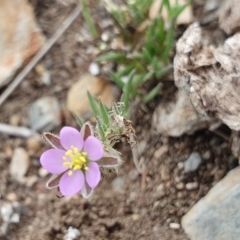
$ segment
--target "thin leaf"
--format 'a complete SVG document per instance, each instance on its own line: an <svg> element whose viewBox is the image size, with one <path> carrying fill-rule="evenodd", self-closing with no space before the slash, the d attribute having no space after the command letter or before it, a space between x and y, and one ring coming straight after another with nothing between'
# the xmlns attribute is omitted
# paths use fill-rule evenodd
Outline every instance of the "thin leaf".
<svg viewBox="0 0 240 240"><path fill-rule="evenodd" d="M98 129L101 140L104 141L106 140L104 129L102 125L102 123L98 117L96 118L97 122L97 129Z"/></svg>
<svg viewBox="0 0 240 240"><path fill-rule="evenodd" d="M121 60L125 60L125 55L121 53L113 52L109 52L111 53L106 53L106 54L101 56L96 59L96 61L106 61Z"/></svg>
<svg viewBox="0 0 240 240"><path fill-rule="evenodd" d="M99 109L96 103L97 103L97 100L93 97L89 91L87 91L88 99L92 110L95 115L96 116L100 116L101 114Z"/></svg>
<svg viewBox="0 0 240 240"><path fill-rule="evenodd" d="M111 78L115 83L117 85L121 88L125 87L124 86L124 82L122 81L121 80L119 76L117 76L119 75L111 72L110 71L110 76Z"/></svg>
<svg viewBox="0 0 240 240"><path fill-rule="evenodd" d="M74 116L78 125L80 126L80 130L82 128L84 124L82 120L80 119L81 118L76 115L78 114L73 113Z"/></svg>
<svg viewBox="0 0 240 240"><path fill-rule="evenodd" d="M150 102L153 98L159 94L161 89L161 85L159 84L151 90L144 98L144 102L146 103Z"/></svg>
<svg viewBox="0 0 240 240"><path fill-rule="evenodd" d="M109 125L109 118L107 109L103 104L101 100L99 98L99 102L101 115L103 122L107 128Z"/></svg>

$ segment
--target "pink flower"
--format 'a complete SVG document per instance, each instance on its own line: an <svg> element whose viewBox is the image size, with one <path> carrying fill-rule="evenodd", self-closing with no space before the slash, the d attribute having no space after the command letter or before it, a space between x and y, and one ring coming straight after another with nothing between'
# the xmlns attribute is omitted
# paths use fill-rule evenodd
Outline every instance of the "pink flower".
<svg viewBox="0 0 240 240"><path fill-rule="evenodd" d="M52 145L54 149L47 150L41 155L40 160L42 167L44 168L54 175L50 179L47 184L48 188L58 187L63 196L70 196L75 194L81 192L84 197L87 198L92 194L93 190L98 184L101 178L100 166L109 167L117 167L120 161L118 157L104 153L104 149L100 140L93 136L93 132L90 123L85 123L80 133L77 129L70 127L63 127L60 132L60 138L49 133L44 135L45 139Z"/></svg>

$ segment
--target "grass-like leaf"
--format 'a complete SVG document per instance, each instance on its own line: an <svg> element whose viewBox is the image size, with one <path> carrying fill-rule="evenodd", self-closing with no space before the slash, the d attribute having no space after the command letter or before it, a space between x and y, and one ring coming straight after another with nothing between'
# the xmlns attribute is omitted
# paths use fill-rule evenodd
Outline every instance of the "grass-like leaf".
<svg viewBox="0 0 240 240"><path fill-rule="evenodd" d="M144 102L147 103L149 102L160 93L161 89L161 85L159 84L153 88L144 98Z"/></svg>
<svg viewBox="0 0 240 240"><path fill-rule="evenodd" d="M100 99L99 98L99 103L101 115L102 120L105 126L108 127L109 125L109 117L107 108L106 108Z"/></svg>
<svg viewBox="0 0 240 240"><path fill-rule="evenodd" d="M97 116L101 116L101 113L97 104L97 102L96 98L93 97L89 91L87 91L88 99L92 110L96 117Z"/></svg>

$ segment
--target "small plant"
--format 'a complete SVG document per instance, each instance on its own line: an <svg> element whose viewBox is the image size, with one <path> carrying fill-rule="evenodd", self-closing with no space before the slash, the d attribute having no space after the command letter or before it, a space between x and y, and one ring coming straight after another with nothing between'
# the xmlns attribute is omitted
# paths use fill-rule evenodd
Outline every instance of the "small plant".
<svg viewBox="0 0 240 240"><path fill-rule="evenodd" d="M88 198L92 195L93 191L98 184L101 178L101 169L103 173L111 169L117 171L122 162L121 155L114 147L117 142L121 141L122 138L126 138L129 144L133 147L135 146L136 142L135 132L131 124L131 122L123 117L124 109L124 103L114 103L112 109L108 110L101 102L88 93L88 97L90 102L91 107L96 118L96 125L95 129L89 122L83 123L77 116L76 119L81 129L80 131L72 127L66 126L61 129L59 137L50 133L44 133L43 136L46 141L50 144L53 149L48 150L43 153L40 158L40 162L43 168L44 168L53 174L45 186L50 189L57 187L61 196L70 196L80 192L84 198Z"/></svg>
<svg viewBox="0 0 240 240"><path fill-rule="evenodd" d="M171 5L169 0L160 1L161 3L157 8L157 15L155 10L155 16L148 17L150 10L155 7L153 0L126 0L124 6L116 6L109 0L103 0L106 5L109 12L111 13L116 25L120 30L120 36L128 47L124 50L111 51L102 55L97 59L100 61L115 61L117 64L117 70L109 73L112 79L123 91L123 95L121 101L124 101L126 112L127 115L129 101L134 97L139 96L146 102L150 101L161 92L161 81L146 94L140 91L140 87L147 81L155 79L159 80L164 76L172 69L171 58L175 35L175 26L176 20L179 15L185 8L189 4L179 5L177 0L175 5ZM168 20L166 23L161 16L163 9L167 12Z"/></svg>

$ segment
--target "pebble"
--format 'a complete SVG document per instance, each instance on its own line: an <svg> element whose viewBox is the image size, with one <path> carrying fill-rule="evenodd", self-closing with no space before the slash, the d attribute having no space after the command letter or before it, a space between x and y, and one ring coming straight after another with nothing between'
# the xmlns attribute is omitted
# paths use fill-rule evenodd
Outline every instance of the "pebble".
<svg viewBox="0 0 240 240"><path fill-rule="evenodd" d="M182 170L184 167L184 163L182 162L178 162L177 166L179 170Z"/></svg>
<svg viewBox="0 0 240 240"><path fill-rule="evenodd" d="M192 190L196 190L198 188L199 184L196 182L190 182L186 184L186 189L190 191Z"/></svg>
<svg viewBox="0 0 240 240"><path fill-rule="evenodd" d="M79 230L70 226L67 231L67 232L64 236L64 240L73 240L80 236L81 234Z"/></svg>
<svg viewBox="0 0 240 240"><path fill-rule="evenodd" d="M116 177L112 182L112 186L114 191L119 192L123 192L125 187L125 182L123 178L121 177Z"/></svg>
<svg viewBox="0 0 240 240"><path fill-rule="evenodd" d="M180 229L180 224L178 223L170 223L169 226L171 229Z"/></svg>
<svg viewBox="0 0 240 240"><path fill-rule="evenodd" d="M128 176L129 174L129 178L133 181L136 180L139 176L139 172L135 169L133 169L129 172Z"/></svg>
<svg viewBox="0 0 240 240"><path fill-rule="evenodd" d="M133 214L132 216L132 220L135 221L139 220L141 216L138 214Z"/></svg>
<svg viewBox="0 0 240 240"><path fill-rule="evenodd" d="M41 148L41 144L40 139L37 138L37 137L31 136L33 137L28 138L27 142L27 146L28 150L34 153L38 152Z"/></svg>
<svg viewBox="0 0 240 240"><path fill-rule="evenodd" d="M6 199L12 202L16 201L17 200L17 196L14 192L10 192L12 193L7 194Z"/></svg>
<svg viewBox="0 0 240 240"><path fill-rule="evenodd" d="M47 176L49 173L46 169L42 168L41 167L38 171L39 176L43 178Z"/></svg>
<svg viewBox="0 0 240 240"><path fill-rule="evenodd" d="M164 154L168 152L169 148L168 145L164 145L162 146L157 150L155 151L154 156L155 159L160 159Z"/></svg>
<svg viewBox="0 0 240 240"><path fill-rule="evenodd" d="M72 85L67 94L67 100L66 105L68 110L75 113L76 114L84 119L89 119L92 115L92 113L88 99L87 92L88 91L94 96L98 98L99 96L101 100L109 109L111 107L112 103L114 100L115 93L115 88L108 82L98 77L94 76L90 74L84 74L78 81Z"/></svg>
<svg viewBox="0 0 240 240"><path fill-rule="evenodd" d="M14 179L16 181L21 182L24 176L27 172L30 164L30 162L28 154L25 150L24 148L16 148L15 150L14 148L13 156L11 160L10 167L10 174L13 180Z"/></svg>
<svg viewBox="0 0 240 240"><path fill-rule="evenodd" d="M184 163L184 169L185 173L187 173L195 171L198 169L202 162L202 159L199 153L195 152L194 151Z"/></svg>
<svg viewBox="0 0 240 240"><path fill-rule="evenodd" d="M94 62L92 62L89 66L88 70L90 74L93 74L91 75L95 76L100 74L100 68L98 64Z"/></svg>
<svg viewBox="0 0 240 240"><path fill-rule="evenodd" d="M34 175L33 176L29 176L25 178L24 178L22 182L28 187L30 188L31 187L38 181L38 177Z"/></svg>
<svg viewBox="0 0 240 240"><path fill-rule="evenodd" d="M180 182L176 184L176 188L179 190L183 190L185 187L185 186L183 182Z"/></svg>
<svg viewBox="0 0 240 240"><path fill-rule="evenodd" d="M57 99L53 97L44 97L39 99L32 104L29 109L29 117L32 130L33 129L37 131L51 131L55 129L57 127L61 125L61 120L62 122L61 115L61 111L60 106Z"/></svg>
<svg viewBox="0 0 240 240"><path fill-rule="evenodd" d="M193 240L238 240L240 235L239 221L240 217L239 199L240 193L240 167L237 167L229 172L226 176L211 189L206 196L196 203L185 216L184 215L181 222L184 230L190 239Z"/></svg>
<svg viewBox="0 0 240 240"><path fill-rule="evenodd" d="M21 120L21 116L17 114L14 114L10 116L9 123L14 126L18 126Z"/></svg>

